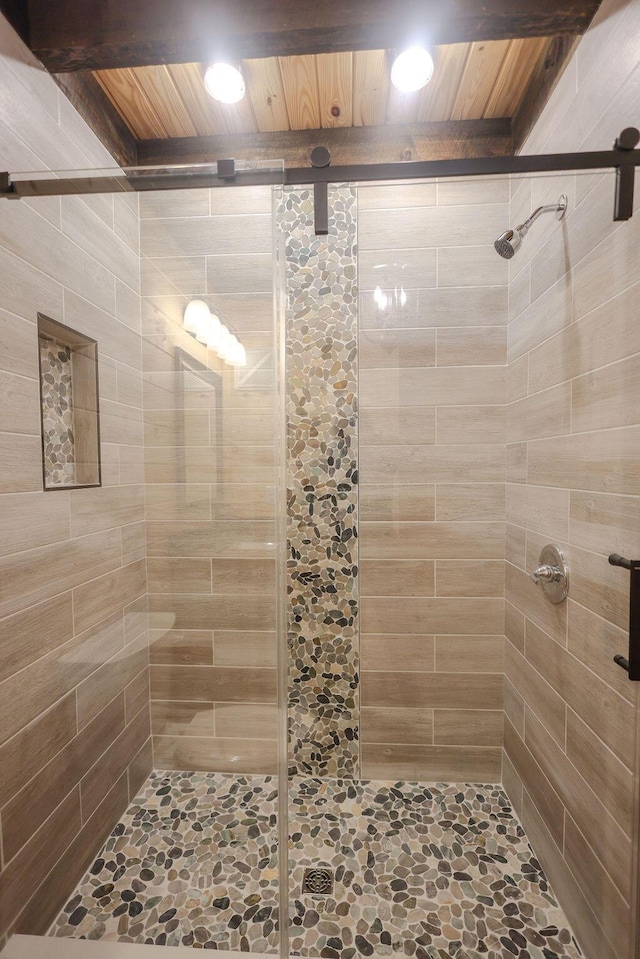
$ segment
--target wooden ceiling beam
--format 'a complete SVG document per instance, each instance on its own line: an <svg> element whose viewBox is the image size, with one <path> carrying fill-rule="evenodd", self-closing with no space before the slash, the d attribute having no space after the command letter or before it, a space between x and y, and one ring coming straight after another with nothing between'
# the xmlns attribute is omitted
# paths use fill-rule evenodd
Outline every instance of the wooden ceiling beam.
<svg viewBox="0 0 640 959"><path fill-rule="evenodd" d="M4 16L19 35L24 42L28 44L29 38L29 28L28 5L27 0L0 0L0 12Z"/></svg>
<svg viewBox="0 0 640 959"><path fill-rule="evenodd" d="M310 153L315 146L322 145L330 149L333 166L368 163L382 163L413 160L428 160L511 155L513 151L510 120L506 119L483 120L312 130L148 140L138 141L138 163L142 166L209 163L222 158L233 158L237 161L265 161L283 159L286 167L302 167L310 165Z"/></svg>
<svg viewBox="0 0 640 959"><path fill-rule="evenodd" d="M135 166L137 162L137 142L122 118L100 85L91 72L78 72L54 75L54 79L75 108L120 166Z"/></svg>
<svg viewBox="0 0 640 959"><path fill-rule="evenodd" d="M403 47L419 41L430 45L529 37L579 35L585 32L601 0L401 0L396 3L382 0L241 0L45 0L28 0L30 47L52 73L189 62L210 62L215 59L244 59Z"/></svg>

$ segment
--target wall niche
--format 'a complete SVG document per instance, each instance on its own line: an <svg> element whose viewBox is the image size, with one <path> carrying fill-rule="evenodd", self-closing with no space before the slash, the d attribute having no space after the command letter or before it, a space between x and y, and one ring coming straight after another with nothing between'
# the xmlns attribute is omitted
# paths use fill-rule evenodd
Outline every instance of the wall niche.
<svg viewBox="0 0 640 959"><path fill-rule="evenodd" d="M44 315L38 313L38 331L43 469L43 485L45 490L101 486L99 422L97 342Z"/></svg>

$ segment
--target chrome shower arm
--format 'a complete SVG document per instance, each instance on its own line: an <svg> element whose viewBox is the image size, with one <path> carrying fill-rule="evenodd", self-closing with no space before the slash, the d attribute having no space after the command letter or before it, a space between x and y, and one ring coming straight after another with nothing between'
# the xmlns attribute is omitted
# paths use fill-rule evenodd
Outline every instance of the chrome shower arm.
<svg viewBox="0 0 640 959"><path fill-rule="evenodd" d="M517 229L524 237L531 226L543 213L552 212L559 214L561 219L566 210L567 204L566 198L564 194L560 201L556 204L543 205L536 208L533 212Z"/></svg>
<svg viewBox="0 0 640 959"><path fill-rule="evenodd" d="M540 206L520 225L513 230L508 229L498 237L494 244L494 248L500 256L506 259L511 259L520 247L531 226L540 215L547 212L555 212L556 218L560 220L565 216L568 204L567 194L562 194L556 204Z"/></svg>

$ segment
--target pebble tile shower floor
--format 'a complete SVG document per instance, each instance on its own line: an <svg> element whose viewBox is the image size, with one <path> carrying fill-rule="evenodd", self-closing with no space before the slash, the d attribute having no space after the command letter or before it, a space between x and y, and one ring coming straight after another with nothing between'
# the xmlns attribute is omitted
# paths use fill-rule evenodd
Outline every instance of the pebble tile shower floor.
<svg viewBox="0 0 640 959"><path fill-rule="evenodd" d="M341 781L297 778L290 786L291 955L350 959L366 956L412 956L422 959L578 959L581 955L546 879L502 790L494 786ZM213 773L154 772L112 833L99 856L54 924L51 935L276 954L278 950L277 778ZM304 869L319 864L335 869L335 887L332 897L301 895Z"/></svg>

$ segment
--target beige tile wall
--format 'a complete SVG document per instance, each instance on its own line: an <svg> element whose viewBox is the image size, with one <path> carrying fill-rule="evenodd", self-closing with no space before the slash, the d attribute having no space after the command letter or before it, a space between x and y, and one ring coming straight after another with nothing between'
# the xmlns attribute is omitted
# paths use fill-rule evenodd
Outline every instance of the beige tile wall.
<svg viewBox="0 0 640 959"><path fill-rule="evenodd" d="M637 690L611 658L627 649L628 573L608 566L607 555L613 551L636 558L640 550L640 447L638 442L640 334L638 324L640 216L620 225L612 223L613 175L514 180L509 222L518 223L534 206L568 193L570 212L563 225L549 219L538 223L511 264L509 295L509 403L507 415L507 508L505 785L570 920L588 959L628 959L632 954L634 881L633 837L638 815L635 805ZM523 152L608 148L621 128L637 121L638 56L640 49L639 6L606 1L559 85ZM569 556L572 580L568 604L552 608L528 578L544 542L558 542Z"/></svg>
<svg viewBox="0 0 640 959"><path fill-rule="evenodd" d="M182 314L190 299L201 296L237 334L248 349L250 364L274 364L271 189L241 188L141 196L144 413L149 604L151 620L151 665L152 725L156 768L276 773L275 501L275 383L267 391L244 389L233 371L182 330ZM184 390L185 378L176 372L177 348L221 376L221 404L211 389Z"/></svg>
<svg viewBox="0 0 640 959"><path fill-rule="evenodd" d="M360 378L360 535L361 565L362 771L365 778L499 782L502 739L504 619L505 482L505 386L507 335L507 264L491 252L490 242L508 222L509 183L504 179L481 182L453 182L363 187L359 188ZM390 302L380 311L373 296L378 285Z"/></svg>
<svg viewBox="0 0 640 959"><path fill-rule="evenodd" d="M70 197L4 203L0 220L1 297L0 412L0 825L0 937L9 930L43 934L151 766L144 544L144 497L138 222L136 199L109 196L82 199ZM98 340L104 488L42 492L36 319L38 310ZM83 168L113 164L101 145L0 17L0 83L4 92L0 124L0 168L13 171Z"/></svg>
<svg viewBox="0 0 640 959"><path fill-rule="evenodd" d="M636 692L611 658L626 647L626 578L605 563L608 551L638 552L638 223L612 224L612 178L588 177L515 181L510 196L503 180L360 189L360 498L364 777L498 781L505 707L503 780L590 959L627 959L630 953L633 858ZM42 932L151 766L150 721L157 767L275 772L275 603L274 392L240 388L233 374L181 331L182 310L191 297L205 295L251 350L273 351L270 194L244 189L146 196L141 213L142 279L139 283L138 206L127 197L63 198L6 203L0 225L2 356L0 360L0 650L0 931ZM35 317L38 309L99 339L104 487L99 490L41 493ZM528 143L528 151L605 147L634 116L640 25L637 5L607 0ZM110 164L102 148L2 21L0 166L44 171ZM572 212L564 224L540 223L508 270L491 248L490 238L563 190L569 193ZM566 607L549 608L526 576L547 540L559 541L571 556L573 592ZM176 372L176 346L222 376L222 431L218 427L210 390L187 390ZM372 294L402 288L407 302L380 312ZM147 574L151 615L151 710L148 685Z"/></svg>

